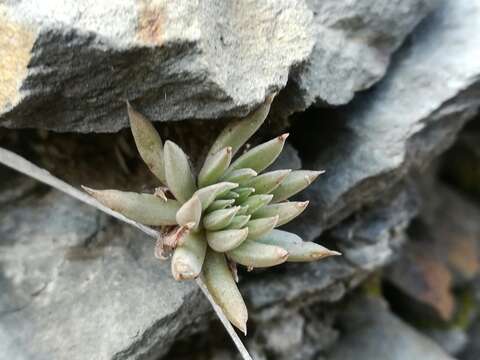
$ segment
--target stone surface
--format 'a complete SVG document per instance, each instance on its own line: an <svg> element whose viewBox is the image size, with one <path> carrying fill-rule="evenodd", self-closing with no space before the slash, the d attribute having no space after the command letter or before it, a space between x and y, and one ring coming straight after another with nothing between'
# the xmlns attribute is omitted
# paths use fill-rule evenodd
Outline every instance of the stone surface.
<svg viewBox="0 0 480 360"><path fill-rule="evenodd" d="M384 76L392 54L400 45L417 24L439 4L440 0L414 0L400 1L378 0L366 2L359 0L307 0L309 7L314 13L313 26L315 34L315 46L307 61L293 71L288 86L280 96L276 105L281 116L286 116L294 112L303 110L314 104L341 105L349 103L356 93L370 87Z"/></svg>
<svg viewBox="0 0 480 360"><path fill-rule="evenodd" d="M477 321L472 327L469 332L470 340L467 345L466 349L459 355L459 360L476 360L480 358L480 344L478 340L480 337L480 320L477 319Z"/></svg>
<svg viewBox="0 0 480 360"><path fill-rule="evenodd" d="M326 359L331 360L369 360L373 359L392 360L417 359L430 360L454 360L443 351L438 345L400 320L387 309L385 304L379 299L360 299L348 308L341 318L340 322L343 332L342 336L332 352Z"/></svg>
<svg viewBox="0 0 480 360"><path fill-rule="evenodd" d="M475 203L448 187L434 180L434 174L422 177L419 188L420 208L420 214L409 230L409 241L398 254L398 258L385 272L385 278L399 291L395 296L395 301L403 304L403 314L416 321L431 324L437 322L445 323L453 320L454 314L459 311L455 298L454 291L462 288L480 274L480 212Z"/></svg>
<svg viewBox="0 0 480 360"><path fill-rule="evenodd" d="M326 169L326 174L305 191L302 196L312 201L301 223L296 224L297 231L301 231L306 239L314 239L327 227L331 226L364 204L377 198L399 181L408 170L423 166L449 146L464 123L475 114L480 103L480 38L474 35L480 31L480 1L461 0L446 2L417 28L410 44L401 49L383 81L370 92L358 97L354 104L346 109L343 119L322 119L321 129L317 131L304 130L308 135L301 143L317 144L317 156L311 161L304 164L305 168Z"/></svg>
<svg viewBox="0 0 480 360"><path fill-rule="evenodd" d="M407 239L405 232L410 222L417 212L418 201L416 192L412 189L409 191L404 191L392 199L387 200L389 206L376 206L372 210L359 213L342 223L342 225L333 229L330 233L338 247L347 260L359 268L365 271L369 271L386 265Z"/></svg>
<svg viewBox="0 0 480 360"><path fill-rule="evenodd" d="M135 230L108 219L93 209L57 192L50 192L29 197L1 207L0 242L0 288L0 352L4 358L19 360L48 359L94 359L149 358L165 353L179 331L189 324L193 330L197 315L210 311L208 305L193 283L178 283L171 278L168 263L159 263L153 256L153 242ZM184 298L187 294L194 307L185 308Z"/></svg>
<svg viewBox="0 0 480 360"><path fill-rule="evenodd" d="M129 100L155 121L178 120L190 118L203 119L244 115L262 102L267 94L280 90L286 84L290 67L306 59L312 49L314 40L311 28L312 13L302 0L260 1L194 1L171 2L162 0L118 1L99 0L86 2L49 0L43 2L41 7L28 1L3 2L0 6L0 73L3 80L0 86L0 125L10 127L34 127L64 131L116 131L127 125L124 101Z"/></svg>

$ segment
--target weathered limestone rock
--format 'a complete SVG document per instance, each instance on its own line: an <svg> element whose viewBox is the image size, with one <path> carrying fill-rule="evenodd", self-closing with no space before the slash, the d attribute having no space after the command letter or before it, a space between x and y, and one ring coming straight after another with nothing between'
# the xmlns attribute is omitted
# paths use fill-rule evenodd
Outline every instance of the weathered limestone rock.
<svg viewBox="0 0 480 360"><path fill-rule="evenodd" d="M387 189L392 187L410 168L423 166L449 146L464 123L475 114L480 104L480 37L474 35L480 32L480 1L461 0L455 2L447 1L417 29L411 43L400 51L385 79L371 92L358 97L354 104L345 111L345 119L331 119L331 126L339 129L334 133L317 133L310 130L310 137L302 141L317 144L318 154L311 163L303 164L307 168L326 169L326 174L301 195L312 201L301 222L293 225L301 229L305 239L314 239L327 227L334 224L363 204L377 198Z"/></svg>
<svg viewBox="0 0 480 360"><path fill-rule="evenodd" d="M276 104L279 115L285 117L294 112L304 110L313 104L343 105L348 103L358 91L367 89L383 77L390 62L391 56L417 24L439 4L440 0L414 0L400 1L378 0L365 2L360 0L307 0L309 7L314 13L313 27L315 34L315 46L307 61L293 72L286 90L281 94Z"/></svg>
<svg viewBox="0 0 480 360"><path fill-rule="evenodd" d="M193 283L179 283L172 280L168 263L161 263L152 256L153 242L141 233L129 227L112 221L93 209L57 192L49 192L44 195L31 196L0 208L0 268L0 354L5 358L18 360L49 359L104 359L158 356L165 352L177 333L190 322L191 326L197 316L208 311L209 307ZM193 306L185 307L184 299L187 295Z"/></svg>
<svg viewBox="0 0 480 360"><path fill-rule="evenodd" d="M331 355L327 356L327 360L368 360L372 359L393 360L415 359L434 360L454 360L443 351L438 345L403 322L388 311L385 304L379 299L362 299L351 305L342 317L341 325L344 331L344 335L335 346Z"/></svg>
<svg viewBox="0 0 480 360"><path fill-rule="evenodd" d="M313 46L313 35L310 28L312 15L303 0L261 1L187 1L144 0L136 2L129 0L64 1L50 0L39 6L27 1L0 3L0 126L17 127L34 127L64 131L116 131L128 124L123 102L128 99L154 120L159 121L244 115L263 101L265 96L285 87L290 67L306 59Z"/></svg>

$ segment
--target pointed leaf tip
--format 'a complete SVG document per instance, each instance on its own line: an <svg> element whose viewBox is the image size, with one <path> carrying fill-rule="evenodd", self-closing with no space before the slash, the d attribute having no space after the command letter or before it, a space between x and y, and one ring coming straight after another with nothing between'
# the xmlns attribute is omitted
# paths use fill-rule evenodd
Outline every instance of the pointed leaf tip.
<svg viewBox="0 0 480 360"><path fill-rule="evenodd" d="M311 184L320 174L324 173L324 171L295 170L291 172L284 180L272 193L274 195L273 202L278 202L286 200L292 196L303 190Z"/></svg>
<svg viewBox="0 0 480 360"><path fill-rule="evenodd" d="M277 170L264 173L254 178L247 182L246 182L245 186L249 186L254 188L257 194L266 194L270 193L280 186L287 177L292 171L288 169L286 170Z"/></svg>
<svg viewBox="0 0 480 360"><path fill-rule="evenodd" d="M259 173L265 169L275 161L281 152L288 134L284 134L264 143L254 147L236 159L230 166L226 173L226 177L230 176L234 170L245 168L249 168Z"/></svg>
<svg viewBox="0 0 480 360"><path fill-rule="evenodd" d="M194 178L190 166L188 158L181 148L169 139L165 144L164 150L165 170L166 179L168 187L175 197L178 200L182 203L186 202L193 194L196 189Z"/></svg>
<svg viewBox="0 0 480 360"><path fill-rule="evenodd" d="M276 227L283 225L287 223L292 220L303 212L308 205L310 201L300 202L295 202L285 202L273 204L268 205L260 209L253 214L253 218L258 218L269 217L279 215L279 219L276 225Z"/></svg>
<svg viewBox="0 0 480 360"><path fill-rule="evenodd" d="M141 157L152 173L164 184L166 184L165 170L164 165L163 144L160 136L151 122L144 116L135 110L133 108L127 100L127 111L132 133L138 150Z"/></svg>
<svg viewBox="0 0 480 360"><path fill-rule="evenodd" d="M204 281L208 289L216 303L223 311L230 322L246 335L246 326L248 318L248 312L240 292L238 289L231 271L228 266L225 256L210 249L208 249L203 269Z"/></svg>
<svg viewBox="0 0 480 360"><path fill-rule="evenodd" d="M207 156L207 157L198 175L198 183L199 187L204 187L212 184L216 182L224 173L230 164L232 157L232 148L228 146L211 155Z"/></svg>
<svg viewBox="0 0 480 360"><path fill-rule="evenodd" d="M268 115L273 97L267 97L264 103L257 109L244 118L235 121L227 125L223 131L219 135L211 147L208 153L211 155L223 148L230 145L232 149L232 156L236 154L237 152L245 143L258 129L263 123Z"/></svg>
<svg viewBox="0 0 480 360"><path fill-rule="evenodd" d="M303 241L298 235L282 230L275 229L265 235L255 240L257 242L269 245L279 246L287 250L289 254L287 261L290 262L306 262L319 260L326 257L342 255L339 252L328 249L316 243Z"/></svg>

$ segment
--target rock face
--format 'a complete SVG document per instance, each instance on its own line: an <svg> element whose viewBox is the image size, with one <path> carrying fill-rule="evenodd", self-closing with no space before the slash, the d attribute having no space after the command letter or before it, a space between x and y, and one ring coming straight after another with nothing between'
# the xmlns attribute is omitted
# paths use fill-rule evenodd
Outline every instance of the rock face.
<svg viewBox="0 0 480 360"><path fill-rule="evenodd" d="M413 329L391 314L379 300L371 299L364 299L350 306L343 318L346 322L342 323L345 335L340 339L331 355L326 358L330 360L364 360L371 359L394 360L414 359L435 360L454 360L433 342Z"/></svg>
<svg viewBox="0 0 480 360"><path fill-rule="evenodd" d="M351 101L355 93L368 88L383 77L389 64L391 55L399 46L416 25L439 4L440 0L414 0L400 1L378 0L368 2L340 0L309 0L308 4L314 15L313 26L316 40L313 51L306 62L293 72L288 86L277 103L281 117L295 112L304 110L313 104L343 105Z"/></svg>
<svg viewBox="0 0 480 360"><path fill-rule="evenodd" d="M415 31L411 43L400 51L385 79L372 91L359 97L344 113L344 119L321 119L328 122L325 126L335 128L333 132L310 131L310 135L303 143L319 144L315 159L304 166L308 168L326 169L326 175L303 193L305 197L312 200L308 214L297 226L301 228L306 239L314 239L327 227L337 222L362 204L378 197L385 190L393 186L409 169L421 167L449 146L464 123L475 114L480 104L480 38L472 35L480 32L480 2L463 0L445 3Z"/></svg>
<svg viewBox="0 0 480 360"><path fill-rule="evenodd" d="M166 351L178 332L188 323L192 324L195 317L209 310L208 305L193 283L178 283L173 280L167 263L160 264L152 255L153 247L152 241L130 227L114 223L93 209L57 192L50 192L44 195L35 195L1 207L0 244L1 287L0 304L0 353L7 358L19 360L46 359L98 359L127 358L134 356L156 356ZM185 312L183 299L187 296L195 307L191 306Z"/></svg>
<svg viewBox="0 0 480 360"><path fill-rule="evenodd" d="M26 1L10 2L0 5L0 73L3 80L0 89L0 125L17 128L33 127L63 131L116 131L128 125L123 102L128 99L154 120L208 119L225 116L244 115L262 102L266 95L279 90L286 84L290 67L306 59L314 43L311 27L312 14L302 0L262 1L200 1L190 0L178 2L141 0L137 2L126 0L113 2L106 0L82 2L49 0L38 7Z"/></svg>
<svg viewBox="0 0 480 360"><path fill-rule="evenodd" d="M480 96L480 0L433 1L425 0L325 1L282 0L278 1L109 1L83 2L48 0L38 9L25 0L0 4L0 126L16 128L32 127L77 132L115 131L126 126L123 99L131 99L138 108L156 121L215 118L245 114L263 101L265 95L289 85L277 97L275 111L296 111L314 103L345 104L354 94L380 80L387 68L392 53L412 30L411 38L397 53L383 80L372 90L358 95L350 105L328 111L337 117L315 121L308 111L293 127L292 141L280 162L285 167L327 170L303 196L311 201L309 209L290 227L293 232L341 251L343 256L305 264L285 264L271 271L252 274L240 270L241 289L250 310L248 346L257 359L292 360L381 359L452 359L443 350L400 320L377 299L350 300L346 293L357 288L355 295L382 291L373 274L392 262L403 272L399 248L412 236L411 219L417 215L419 196L412 185L412 173L422 169L452 143L463 124L479 110ZM167 353L174 342L193 337L195 343L216 335L209 327L213 311L194 283L174 282L167 264L154 259L151 239L55 191L46 189L0 168L0 354L14 360L98 359L103 360L181 358ZM143 182L145 169L131 165L139 157L131 152L131 137L124 134L80 135L10 130L0 133L0 140L19 135L13 143L51 169L78 170L69 175L80 181L106 178L126 188ZM439 241L433 249L454 256L442 258L451 277L440 289L448 301L435 311L446 319L455 316L451 288L478 275L479 267L473 249L477 236L453 243ZM463 228L462 217L478 217L478 210L457 211L455 197L445 196L447 203L457 216L435 216L453 227L428 223L423 209L416 221L425 221L436 239L448 234L466 235L478 227ZM439 292L417 293L404 285L403 292L432 308ZM458 330L463 341L444 346L458 353L468 337L466 329ZM234 358L232 347L214 353L216 360ZM210 137L209 127L195 122L197 137ZM429 333L433 338L453 340L454 332ZM205 359L204 353L187 350L186 360ZM415 25L438 4L438 8L419 27ZM74 138L74 152L61 151ZM477 355L477 348L470 343L465 351ZM267 120L264 131L277 125ZM311 109L314 116L328 110ZM119 167L122 177L110 170ZM77 153L84 161L74 162ZM404 255L413 248L406 244Z"/></svg>

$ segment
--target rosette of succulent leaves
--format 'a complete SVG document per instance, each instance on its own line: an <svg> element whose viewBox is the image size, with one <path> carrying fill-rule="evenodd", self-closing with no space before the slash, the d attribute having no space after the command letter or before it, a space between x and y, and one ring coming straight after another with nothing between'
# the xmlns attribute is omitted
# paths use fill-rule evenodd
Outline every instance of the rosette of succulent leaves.
<svg viewBox="0 0 480 360"><path fill-rule="evenodd" d="M140 155L160 184L153 194L83 188L104 205L139 223L157 228L160 234L155 246L155 256L166 259L171 253L171 270L175 280L190 280L201 276L216 303L220 306L231 323L245 333L248 314L246 306L237 286L236 265L241 264L249 269L269 267L286 262L302 262L318 260L328 256L339 254L313 242L305 242L295 234L277 229L303 212L309 202L285 201L291 196L302 190L314 181L321 172L304 170L280 170L263 172L280 154L288 134L284 134L235 156L246 142L263 123L270 110L271 96L262 106L245 118L229 124L220 134L209 150L200 172L195 177L187 155L172 140L163 143L153 124L127 104L132 133Z"/></svg>

